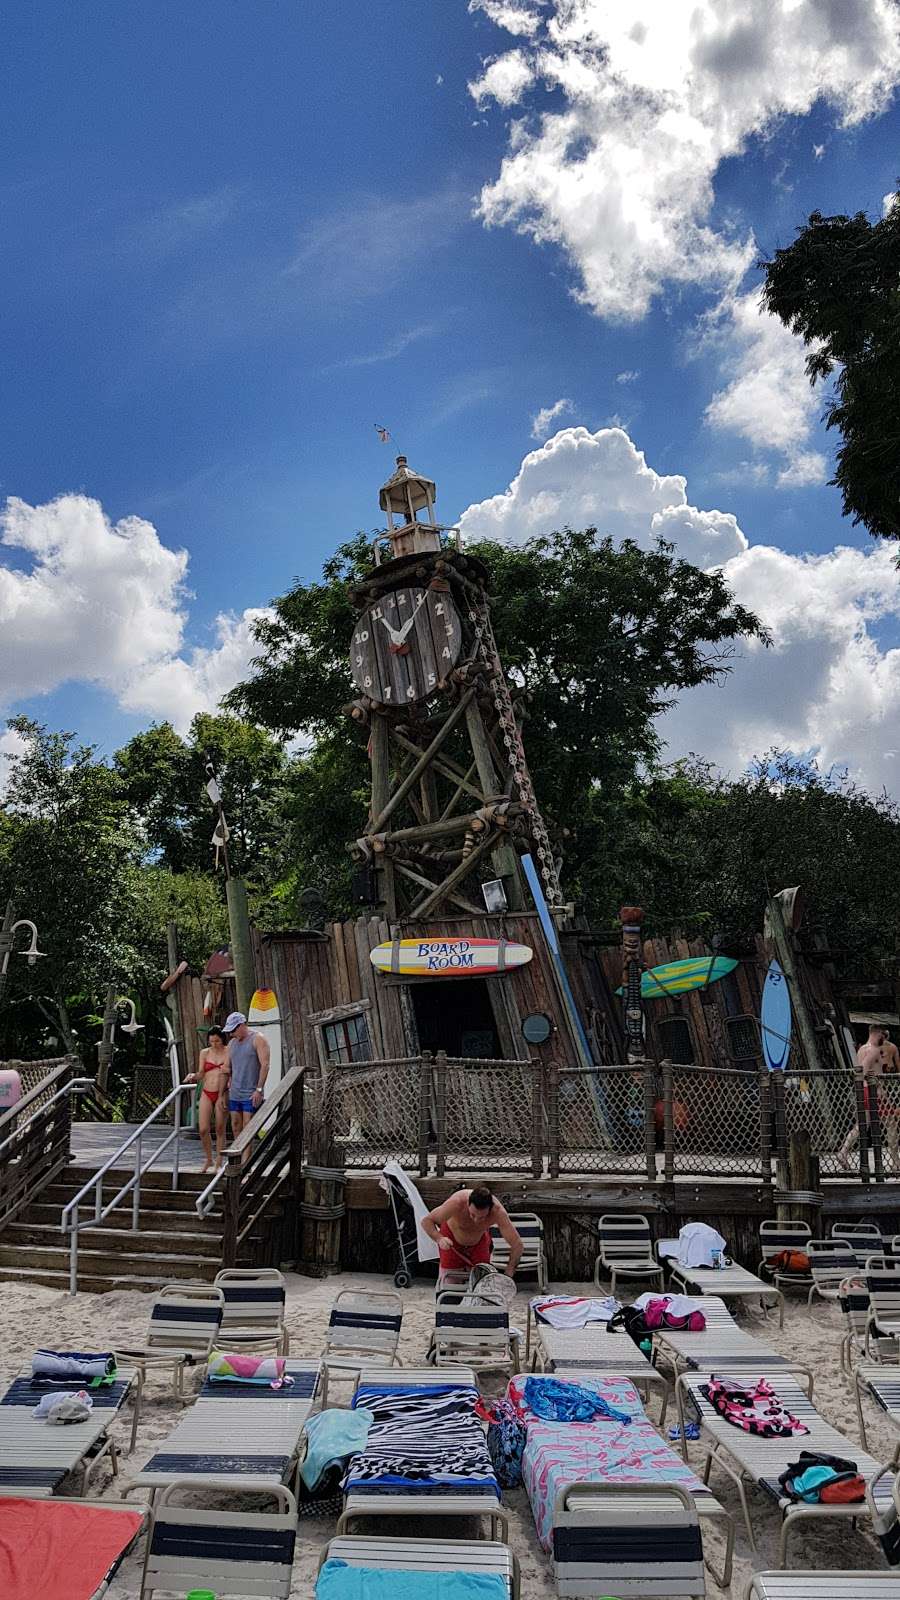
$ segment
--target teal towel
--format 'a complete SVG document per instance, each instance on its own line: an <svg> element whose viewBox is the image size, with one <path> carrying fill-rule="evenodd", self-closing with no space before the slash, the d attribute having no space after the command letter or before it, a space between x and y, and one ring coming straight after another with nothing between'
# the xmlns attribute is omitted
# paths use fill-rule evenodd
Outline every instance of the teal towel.
<svg viewBox="0 0 900 1600"><path fill-rule="evenodd" d="M345 1463L349 1457L363 1451L374 1416L371 1411L361 1408L356 1410L330 1409L310 1416L306 1422L307 1452L301 1468L301 1479L308 1490L314 1490L330 1467Z"/></svg>
<svg viewBox="0 0 900 1600"><path fill-rule="evenodd" d="M498 1574L478 1574L453 1571L399 1571L350 1566L340 1560L327 1560L321 1569L315 1590L316 1600L509 1600L509 1590L505 1579Z"/></svg>

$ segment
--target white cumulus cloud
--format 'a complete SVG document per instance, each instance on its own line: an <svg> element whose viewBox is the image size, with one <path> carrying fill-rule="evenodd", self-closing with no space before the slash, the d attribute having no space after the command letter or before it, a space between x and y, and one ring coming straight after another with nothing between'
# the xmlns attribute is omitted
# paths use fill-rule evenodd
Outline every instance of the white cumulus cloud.
<svg viewBox="0 0 900 1600"><path fill-rule="evenodd" d="M550 406L542 408L532 418L531 435L537 440L544 440L551 429L553 423L561 416L571 412L573 408L571 400L567 398L561 398Z"/></svg>
<svg viewBox="0 0 900 1600"><path fill-rule="evenodd" d="M762 0L749 7L744 0L635 0L628 6L611 6L604 0L552 0L544 7L476 0L476 6L518 41L470 89L480 104L492 96L505 106L526 97L526 114L513 124L499 174L482 190L480 212L486 224L509 225L562 249L575 268L579 297L598 314L623 321L642 317L665 284L691 283L734 293L755 253L754 240L713 219L714 181L720 166L787 117L807 114L817 101L826 101L845 126L882 111L900 76L899 14L893 0ZM562 101L545 108L548 89Z"/></svg>
<svg viewBox="0 0 900 1600"><path fill-rule="evenodd" d="M647 549L661 537L677 544L681 555L705 567L718 564L744 549L747 542L732 513L696 508L688 503L686 479L680 474L659 475L621 427L604 427L593 433L583 426L560 430L541 447L528 454L507 490L468 507L458 522L465 541L488 538L512 545L563 527L596 526L600 534L622 539L630 537Z"/></svg>
<svg viewBox="0 0 900 1600"><path fill-rule="evenodd" d="M223 693L245 674L254 650L249 627L256 612L247 609L240 617L219 616L216 623L216 643L208 647L185 648L188 555L165 546L152 523L135 516L112 523L98 501L79 494L64 494L44 505L32 506L17 498L9 498L0 516L0 707L8 714L19 700L51 691L68 682L86 682L110 691L124 709L168 719L184 730L197 710L215 710ZM2 549L17 559L3 562Z"/></svg>
<svg viewBox="0 0 900 1600"><path fill-rule="evenodd" d="M790 554L770 544L750 545L732 513L693 507L683 475L658 475L623 429L568 428L526 456L508 490L467 508L459 520L465 539L494 538L512 545L564 526L593 526L617 539L630 538L646 549L660 536L673 544L678 554L706 568L720 567L736 598L759 616L773 638L770 649L755 641L744 642L725 682L689 691L660 722L670 759L696 751L736 774L775 745L801 753L815 752L823 766L844 765L872 791L886 787L900 798L900 649L889 641L900 636L900 574L893 549L885 542L871 549L841 547L825 554Z"/></svg>
<svg viewBox="0 0 900 1600"><path fill-rule="evenodd" d="M809 349L778 320L763 309L758 289L723 299L708 323L709 335L723 347L726 386L715 393L706 410L706 421L715 429L732 432L749 441L759 452L775 452L781 459L779 486L797 487L827 480L825 455L809 446L822 407L822 394L811 387L804 366Z"/></svg>

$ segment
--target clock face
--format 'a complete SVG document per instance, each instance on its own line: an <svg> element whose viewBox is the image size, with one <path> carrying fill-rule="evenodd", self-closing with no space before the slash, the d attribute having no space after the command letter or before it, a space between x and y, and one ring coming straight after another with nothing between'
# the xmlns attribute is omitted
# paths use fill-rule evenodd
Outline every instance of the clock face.
<svg viewBox="0 0 900 1600"><path fill-rule="evenodd" d="M460 621L450 591L432 587L408 587L394 591L366 610L357 621L351 643L351 671L357 687L372 700L388 705L407 704L426 698L442 683L460 656L462 637Z"/></svg>

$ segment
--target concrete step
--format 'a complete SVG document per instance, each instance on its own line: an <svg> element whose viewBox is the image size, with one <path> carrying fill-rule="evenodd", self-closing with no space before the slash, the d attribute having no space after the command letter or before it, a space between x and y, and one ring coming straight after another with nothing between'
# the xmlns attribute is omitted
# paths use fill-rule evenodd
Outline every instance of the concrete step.
<svg viewBox="0 0 900 1600"><path fill-rule="evenodd" d="M220 1233L144 1231L133 1233L101 1226L79 1230L79 1254L83 1250L103 1252L110 1256L151 1254L160 1252L173 1255L185 1255L218 1259L221 1255L221 1237ZM0 1259L4 1249L26 1250L33 1248L57 1249L68 1253L68 1239L63 1237L58 1226L17 1221L8 1226L0 1236Z"/></svg>

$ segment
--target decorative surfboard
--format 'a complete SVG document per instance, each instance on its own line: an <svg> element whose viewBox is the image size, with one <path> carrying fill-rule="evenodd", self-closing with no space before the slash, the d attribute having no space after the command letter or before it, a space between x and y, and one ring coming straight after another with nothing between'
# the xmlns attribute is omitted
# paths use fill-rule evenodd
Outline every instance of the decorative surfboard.
<svg viewBox="0 0 900 1600"><path fill-rule="evenodd" d="M769 1070L781 1070L785 1068L789 1056L792 1025L792 1007L786 977L778 961L774 958L769 966L763 987L760 1020L763 1052Z"/></svg>
<svg viewBox="0 0 900 1600"><path fill-rule="evenodd" d="M738 961L730 957L703 956L666 963L652 969L645 970L641 976L641 996L644 1000L670 997L705 987L720 980L736 969Z"/></svg>
<svg viewBox="0 0 900 1600"><path fill-rule="evenodd" d="M383 943L370 952L371 962L377 970L395 975L415 977L485 976L520 967L531 961L533 952L530 947L505 939L449 937L442 938L404 939Z"/></svg>
<svg viewBox="0 0 900 1600"><path fill-rule="evenodd" d="M268 1097L281 1080L282 1074L282 1025L276 993L270 989L258 989L253 993L247 1015L248 1026L261 1030L269 1046L270 1052L270 1063L265 1085L264 1098Z"/></svg>

